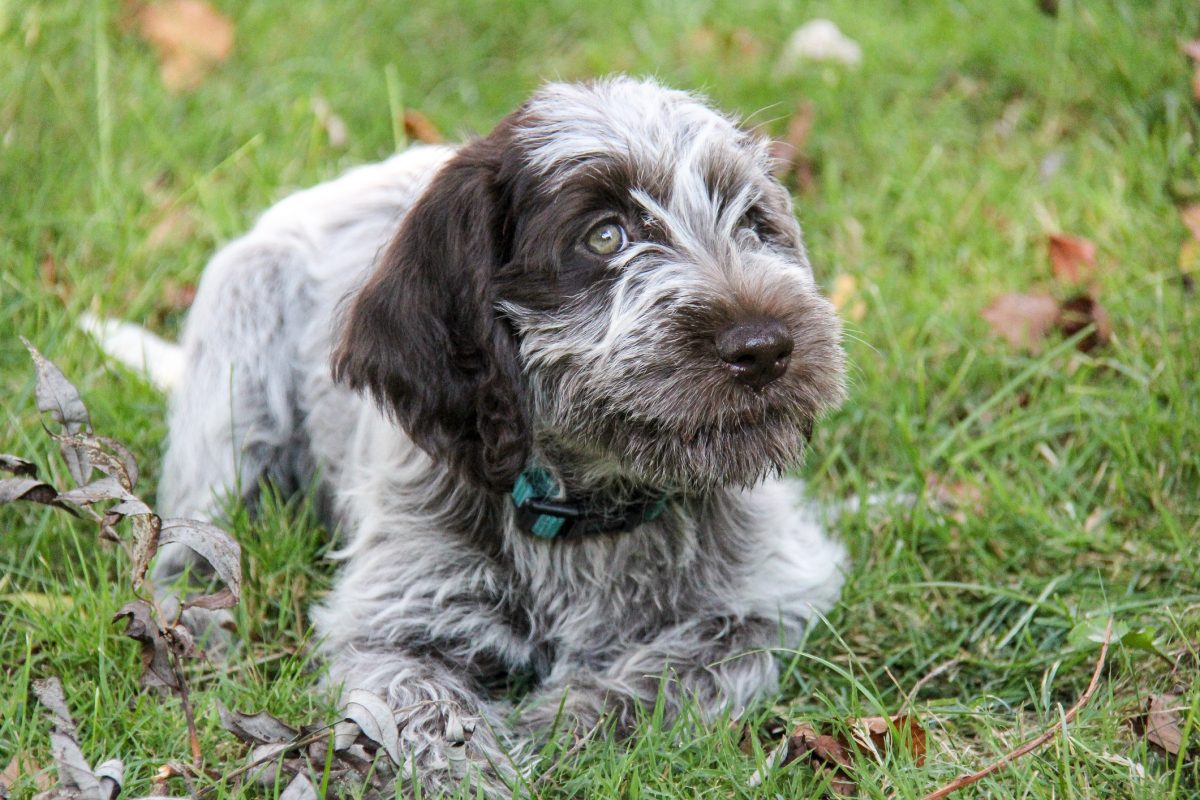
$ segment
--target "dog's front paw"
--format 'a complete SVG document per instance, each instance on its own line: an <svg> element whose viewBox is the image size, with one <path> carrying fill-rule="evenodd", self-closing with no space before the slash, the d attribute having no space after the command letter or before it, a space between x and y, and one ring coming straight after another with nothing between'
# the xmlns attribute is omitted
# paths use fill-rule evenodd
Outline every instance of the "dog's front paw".
<svg viewBox="0 0 1200 800"><path fill-rule="evenodd" d="M553 738L564 736L578 740L602 732L609 737L624 738L632 734L636 728L642 711L642 704L638 698L598 684L579 682L567 686L560 690L545 693L534 699L520 717L519 726L527 733L542 738Z"/></svg>

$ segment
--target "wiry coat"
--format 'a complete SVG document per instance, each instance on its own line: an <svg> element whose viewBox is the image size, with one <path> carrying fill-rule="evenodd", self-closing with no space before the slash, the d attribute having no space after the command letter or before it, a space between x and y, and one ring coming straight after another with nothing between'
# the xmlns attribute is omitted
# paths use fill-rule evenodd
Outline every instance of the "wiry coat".
<svg viewBox="0 0 1200 800"><path fill-rule="evenodd" d="M218 252L203 276L183 337L188 366L173 403L161 506L170 514L209 513L222 494L250 495L263 477L289 489L318 478L330 519L345 537L336 589L313 614L333 683L380 692L402 718L406 765L430 791L453 786L442 729L449 708L480 721L468 746L477 782L499 795L514 772L507 753L555 721L583 733L607 718L619 734L662 692L670 715L690 698L705 713L738 708L774 686L777 668L770 647L794 645L810 615L833 604L840 584L843 554L798 504L799 489L779 476L798 462L815 417L841 398L843 364L835 315L815 287L787 195L771 177L764 145L689 95L626 78L591 84L546 86L486 137L459 148L420 147L292 196L265 213L250 233ZM611 503L651 490L669 498L663 515L627 531L555 542L536 538L517 527L509 491L521 470L535 461L555 475L568 493ZM789 335L787 369L765 387L740 384L714 352L713 339L743 318L774 319ZM610 257L598 258L578 243L602 219L617 220L629 242ZM513 722L493 691L513 674L532 674L536 685ZM183 567L173 552L160 569L164 576Z"/></svg>

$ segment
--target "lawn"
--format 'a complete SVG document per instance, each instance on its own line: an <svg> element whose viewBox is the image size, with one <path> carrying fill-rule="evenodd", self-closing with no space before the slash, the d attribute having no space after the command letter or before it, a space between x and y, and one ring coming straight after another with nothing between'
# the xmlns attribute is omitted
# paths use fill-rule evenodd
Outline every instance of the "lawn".
<svg viewBox="0 0 1200 800"><path fill-rule="evenodd" d="M894 713L922 680L910 708L929 731L924 765L903 751L852 756L861 798L917 798L1011 750L1059 720L1089 684L1107 619L1126 640L1113 644L1095 693L1061 736L955 796L1019 798L1200 798L1200 293L1200 261L1177 209L1200 202L1200 114L1182 41L1200 38L1200 6L1187 0L1060 2L1054 17L1032 0L914 3L647 0L643 2L334 3L220 0L237 33L231 55L188 93L164 89L155 52L136 31L132 2L0 2L0 451L36 460L45 479L64 487L68 473L41 427L23 335L63 369L84 394L96 430L129 444L143 466L138 491L152 500L164 426L164 398L139 376L107 361L73 322L88 309L176 335L190 291L208 256L282 195L405 146L398 110L419 110L451 139L485 131L542 80L628 71L701 92L777 137L801 104L811 104L812 129L802 148L813 175L795 194L819 282L840 294L852 371L849 401L819 426L804 475L817 499L844 510L833 525L852 553L853 568L840 605L812 631L802 652L780 654L788 669L782 696L750 712L838 732L849 718ZM27 766L11 795L32 795L38 767L50 768L49 723L30 693L34 678L60 677L88 760L125 759L128 797L148 794L159 765L191 757L179 702L138 689L139 652L110 619L132 596L125 552L97 540L95 526L35 505L0 507L0 770L13 759ZM330 719L334 699L315 692L305 610L331 583L327 536L303 503L268 502L256 519L235 508L230 526L243 543L244 597L236 611L245 646L224 666L195 666L189 674L205 765L221 773L245 764L244 747L219 726L216 703L305 723ZM798 762L748 786L763 753L743 754L733 726L686 721L665 729L651 718L633 741L549 754L553 770L524 792L537 797L822 797L829 776ZM1077 292L1052 276L1046 238L1052 233L1087 238L1097 249L1087 288L1111 317L1111 340L1086 352L1054 332L1031 351L1008 345L980 313L1005 292ZM862 65L777 68L787 34L811 17L829 17L863 47ZM1137 731L1149 697L1176 694L1183 754L1167 755ZM274 796L277 790L204 783L215 797ZM330 135L326 108L345 124L345 141Z"/></svg>

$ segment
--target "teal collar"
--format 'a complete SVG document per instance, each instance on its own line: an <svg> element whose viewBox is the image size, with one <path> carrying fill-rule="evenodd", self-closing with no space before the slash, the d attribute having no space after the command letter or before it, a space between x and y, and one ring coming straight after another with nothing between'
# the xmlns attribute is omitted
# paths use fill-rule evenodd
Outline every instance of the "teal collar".
<svg viewBox="0 0 1200 800"><path fill-rule="evenodd" d="M549 471L539 465L531 464L524 469L515 482L511 495L518 525L529 534L542 539L576 538L587 535L613 533L630 530L642 523L652 521L661 516L667 504L667 494L645 494L642 498L620 503L586 502L567 498L562 487Z"/></svg>

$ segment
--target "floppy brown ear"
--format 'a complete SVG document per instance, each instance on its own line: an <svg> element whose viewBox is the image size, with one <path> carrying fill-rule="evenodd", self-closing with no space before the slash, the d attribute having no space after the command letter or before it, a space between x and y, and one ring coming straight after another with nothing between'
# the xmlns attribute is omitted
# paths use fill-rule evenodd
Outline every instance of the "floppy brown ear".
<svg viewBox="0 0 1200 800"><path fill-rule="evenodd" d="M529 434L519 381L516 340L495 312L495 273L506 257L504 194L498 182L502 150L490 139L482 139L466 146L444 166L407 216L370 277L350 303L332 360L335 380L369 392L423 450L473 483L507 492L527 460Z"/></svg>

